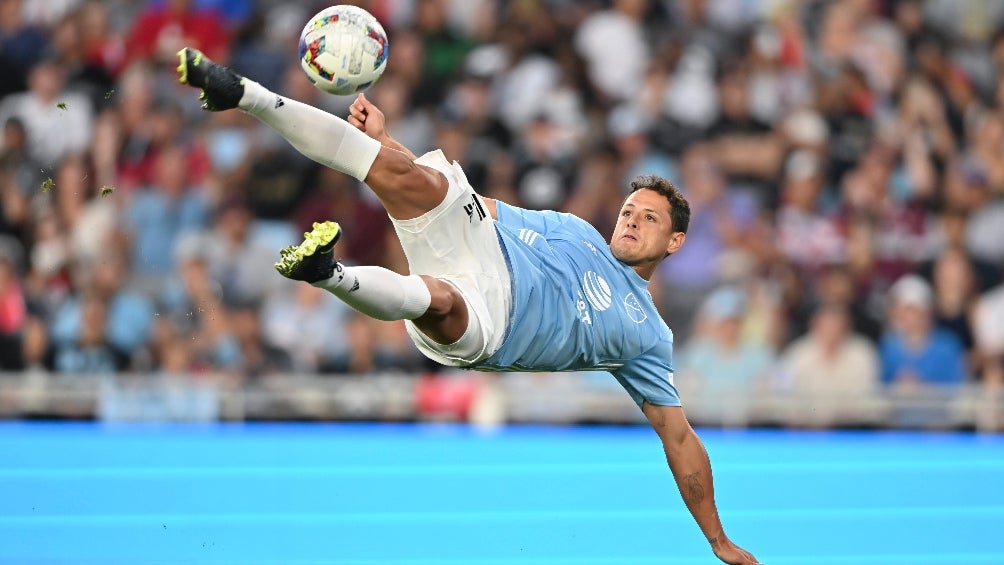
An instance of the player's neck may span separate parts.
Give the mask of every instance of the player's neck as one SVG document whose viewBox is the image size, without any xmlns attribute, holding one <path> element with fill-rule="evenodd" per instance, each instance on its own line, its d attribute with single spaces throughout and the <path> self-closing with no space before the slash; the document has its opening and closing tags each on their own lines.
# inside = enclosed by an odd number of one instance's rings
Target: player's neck
<svg viewBox="0 0 1004 565">
<path fill-rule="evenodd" d="M 658 264 L 656 263 L 643 263 L 641 264 L 630 265 L 631 269 L 635 271 L 639 276 L 647 282 L 650 281 Z"/>
</svg>

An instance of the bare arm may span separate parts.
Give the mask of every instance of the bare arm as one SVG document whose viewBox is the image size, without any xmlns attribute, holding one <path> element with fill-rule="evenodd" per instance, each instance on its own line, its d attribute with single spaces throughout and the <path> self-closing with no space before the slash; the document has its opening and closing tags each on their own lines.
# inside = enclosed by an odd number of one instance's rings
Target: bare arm
<svg viewBox="0 0 1004 565">
<path fill-rule="evenodd" d="M 417 157 L 409 149 L 392 137 L 387 129 L 383 112 L 367 99 L 361 92 L 349 108 L 350 114 L 347 121 L 352 125 L 372 138 L 378 140 L 383 146 L 404 154 L 409 160 L 414 161 Z M 493 219 L 497 220 L 497 208 L 495 199 L 483 198 L 490 214 Z"/>
<path fill-rule="evenodd" d="M 682 408 L 653 405 L 645 402 L 643 412 L 661 439 L 668 462 L 686 506 L 709 542 L 715 554 L 723 561 L 732 565 L 755 565 L 759 562 L 753 555 L 734 544 L 725 534 L 716 508 L 710 460 L 702 443 L 686 419 Z"/>
<path fill-rule="evenodd" d="M 393 138 L 387 130 L 383 112 L 367 99 L 364 94 L 360 93 L 349 109 L 350 114 L 347 121 L 352 125 L 372 138 L 377 140 L 385 147 L 404 153 L 413 162 L 417 157 L 406 147 Z"/>
</svg>

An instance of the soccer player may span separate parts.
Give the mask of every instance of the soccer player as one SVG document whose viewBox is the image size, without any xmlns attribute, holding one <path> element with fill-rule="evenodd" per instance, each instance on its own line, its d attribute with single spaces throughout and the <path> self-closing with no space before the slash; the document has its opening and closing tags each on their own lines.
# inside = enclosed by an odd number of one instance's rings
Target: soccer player
<svg viewBox="0 0 1004 565">
<path fill-rule="evenodd" d="M 202 89 L 203 108 L 214 112 L 238 107 L 276 130 L 305 156 L 366 183 L 376 193 L 388 213 L 405 252 L 412 275 L 404 276 L 376 266 L 344 266 L 332 254 L 341 229 L 333 222 L 316 223 L 301 244 L 284 248 L 276 268 L 284 276 L 323 288 L 362 313 L 381 320 L 405 320 L 409 334 L 423 354 L 445 365 L 497 371 L 555 371 L 600 369 L 610 371 L 639 406 L 661 440 L 670 467 L 686 505 L 717 556 L 727 564 L 754 565 L 758 561 L 726 536 L 715 505 L 711 468 L 707 452 L 686 419 L 673 379 L 671 332 L 659 315 L 646 287 L 660 261 L 683 245 L 691 211 L 686 200 L 667 179 L 643 176 L 633 181 L 609 243 L 588 223 L 570 214 L 522 209 L 478 195 L 466 180 L 463 170 L 437 150 L 417 158 L 388 134 L 382 112 L 360 94 L 351 106 L 348 121 L 274 93 L 212 61 L 193 48 L 180 50 L 179 81 Z"/>
</svg>

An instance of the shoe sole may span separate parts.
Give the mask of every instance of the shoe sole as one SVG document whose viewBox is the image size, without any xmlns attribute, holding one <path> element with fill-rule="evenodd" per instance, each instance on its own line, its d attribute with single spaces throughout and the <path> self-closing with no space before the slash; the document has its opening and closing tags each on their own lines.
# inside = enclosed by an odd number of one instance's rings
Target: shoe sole
<svg viewBox="0 0 1004 565">
<path fill-rule="evenodd" d="M 277 271 L 284 276 L 289 277 L 304 259 L 311 257 L 319 250 L 326 248 L 323 252 L 329 251 L 341 236 L 340 224 L 330 221 L 320 222 L 315 222 L 311 231 L 304 234 L 304 241 L 295 246 L 289 246 L 280 250 L 281 260 L 274 264 Z"/>
</svg>

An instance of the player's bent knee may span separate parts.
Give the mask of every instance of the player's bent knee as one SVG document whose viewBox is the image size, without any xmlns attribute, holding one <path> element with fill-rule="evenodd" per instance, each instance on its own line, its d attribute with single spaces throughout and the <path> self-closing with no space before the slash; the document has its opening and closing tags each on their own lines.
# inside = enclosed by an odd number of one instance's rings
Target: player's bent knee
<svg viewBox="0 0 1004 565">
<path fill-rule="evenodd" d="M 423 280 L 425 281 L 429 289 L 431 297 L 430 305 L 425 315 L 430 317 L 443 318 L 459 314 L 461 310 L 466 314 L 466 305 L 462 296 L 455 286 L 444 281 L 426 275 L 422 275 Z"/>
<path fill-rule="evenodd" d="M 412 193 L 429 193 L 441 190 L 445 191 L 445 180 L 439 172 L 417 164 L 401 153 L 387 148 L 383 148 L 372 166 L 365 182 L 377 192 L 395 192 L 403 194 Z"/>
<path fill-rule="evenodd" d="M 431 299 L 429 307 L 425 314 L 413 321 L 417 327 L 434 341 L 441 344 L 451 344 L 457 342 L 466 332 L 469 321 L 469 316 L 466 303 L 463 297 L 455 287 L 447 282 L 424 275 L 422 275 L 430 291 Z"/>
</svg>

